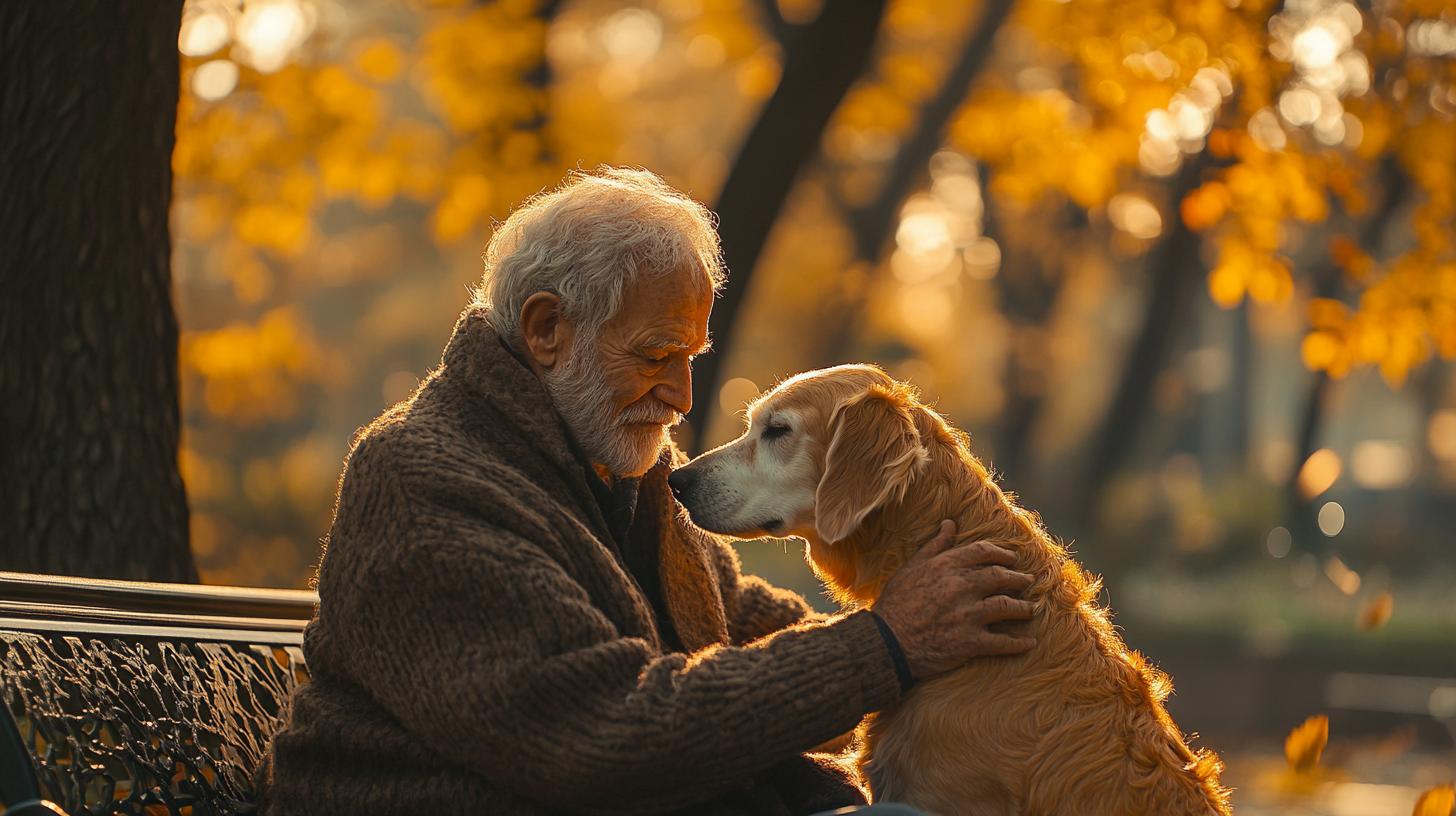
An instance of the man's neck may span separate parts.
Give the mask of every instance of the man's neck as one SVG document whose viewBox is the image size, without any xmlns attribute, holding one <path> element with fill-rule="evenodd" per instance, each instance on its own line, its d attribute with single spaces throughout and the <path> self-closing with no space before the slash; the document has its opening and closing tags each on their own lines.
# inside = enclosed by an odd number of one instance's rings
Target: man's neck
<svg viewBox="0 0 1456 816">
<path fill-rule="evenodd" d="M 608 468 L 600 464 L 592 463 L 591 468 L 602 481 L 610 488 L 614 485 L 615 478 Z"/>
</svg>

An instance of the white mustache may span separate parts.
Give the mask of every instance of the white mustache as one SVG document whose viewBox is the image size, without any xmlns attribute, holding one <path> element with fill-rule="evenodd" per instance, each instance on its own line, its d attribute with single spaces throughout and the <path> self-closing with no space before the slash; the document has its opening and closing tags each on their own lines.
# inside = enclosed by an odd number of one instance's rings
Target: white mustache
<svg viewBox="0 0 1456 816">
<path fill-rule="evenodd" d="M 619 414 L 616 420 L 616 426 L 644 424 L 650 424 L 670 427 L 679 423 L 683 419 L 682 414 L 659 402 L 654 400 L 645 403 L 630 405 Z"/>
</svg>

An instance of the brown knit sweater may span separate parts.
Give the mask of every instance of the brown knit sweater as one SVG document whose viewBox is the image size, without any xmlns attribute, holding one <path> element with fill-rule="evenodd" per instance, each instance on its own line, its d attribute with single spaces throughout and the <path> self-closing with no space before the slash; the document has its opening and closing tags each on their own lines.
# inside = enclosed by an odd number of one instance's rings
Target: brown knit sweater
<svg viewBox="0 0 1456 816">
<path fill-rule="evenodd" d="M 691 526 L 665 485 L 675 450 L 642 479 L 631 539 L 656 541 L 663 600 L 687 654 L 666 652 L 660 643 L 652 606 L 621 562 L 565 431 L 538 379 L 505 351 L 480 308 L 469 308 L 460 318 L 441 365 L 410 401 L 389 411 L 360 434 L 348 460 L 318 581 L 320 603 L 304 644 L 314 680 L 296 692 L 290 720 L 278 735 L 258 775 L 266 814 L 661 813 L 683 808 L 693 813 L 791 812 L 794 802 L 766 802 L 765 787 L 791 788 L 797 754 L 847 731 L 863 717 L 900 698 L 894 663 L 868 613 L 815 621 L 803 599 L 741 573 L 732 548 Z"/>
</svg>

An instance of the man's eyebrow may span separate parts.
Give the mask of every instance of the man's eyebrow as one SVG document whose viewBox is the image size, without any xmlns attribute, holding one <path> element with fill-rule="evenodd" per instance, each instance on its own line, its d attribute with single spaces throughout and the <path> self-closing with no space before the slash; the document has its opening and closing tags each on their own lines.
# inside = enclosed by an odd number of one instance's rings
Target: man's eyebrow
<svg viewBox="0 0 1456 816">
<path fill-rule="evenodd" d="M 692 347 L 678 338 L 663 338 L 649 339 L 643 345 L 643 349 L 656 350 L 686 350 Z M 691 352 L 695 355 L 701 355 L 711 350 L 713 341 L 709 337 L 697 349 Z"/>
</svg>

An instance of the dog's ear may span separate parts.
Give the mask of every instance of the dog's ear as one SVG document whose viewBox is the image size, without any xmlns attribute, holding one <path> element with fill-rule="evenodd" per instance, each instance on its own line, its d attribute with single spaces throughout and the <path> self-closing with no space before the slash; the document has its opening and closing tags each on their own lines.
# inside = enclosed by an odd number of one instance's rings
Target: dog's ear
<svg viewBox="0 0 1456 816">
<path fill-rule="evenodd" d="M 872 511 L 902 497 L 907 486 L 924 468 L 930 459 L 913 421 L 907 398 L 887 388 L 873 387 L 839 404 L 831 415 L 829 426 L 832 436 L 826 456 L 824 473 L 817 488 L 815 512 L 817 530 L 824 540 L 833 543 L 847 538 Z"/>
</svg>

